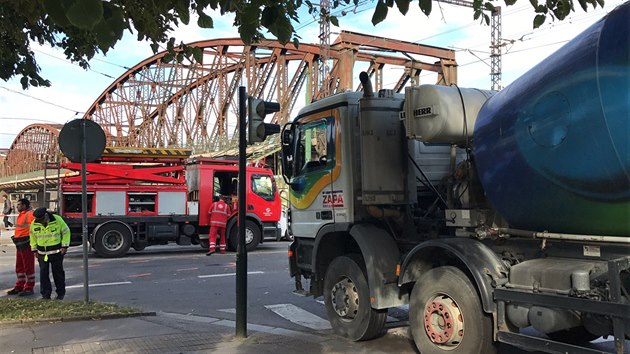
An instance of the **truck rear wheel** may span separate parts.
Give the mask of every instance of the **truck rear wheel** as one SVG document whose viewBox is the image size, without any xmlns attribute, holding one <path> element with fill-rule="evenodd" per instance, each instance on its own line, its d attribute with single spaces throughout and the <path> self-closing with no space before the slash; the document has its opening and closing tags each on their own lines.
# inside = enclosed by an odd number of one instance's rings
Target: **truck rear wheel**
<svg viewBox="0 0 630 354">
<path fill-rule="evenodd" d="M 255 222 L 251 220 L 246 220 L 245 240 L 246 244 L 246 248 L 247 252 L 254 251 L 260 242 L 261 236 L 261 230 Z M 229 235 L 230 233 L 228 245 L 230 249 L 236 251 L 238 244 L 238 227 L 236 222 L 230 230 Z"/>
<path fill-rule="evenodd" d="M 409 313 L 410 328 L 417 348 L 422 354 L 496 353 L 496 347 L 493 341 L 492 320 L 490 316 L 484 313 L 477 291 L 469 279 L 460 269 L 450 266 L 445 266 L 432 269 L 423 274 L 416 282 L 411 295 Z"/>
<path fill-rule="evenodd" d="M 382 333 L 387 316 L 387 310 L 376 310 L 371 307 L 369 289 L 362 259 L 358 256 L 341 256 L 334 259 L 329 266 L 324 281 L 324 299 L 327 315 L 334 331 L 338 334 L 355 341 L 369 340 L 378 336 Z"/>
<path fill-rule="evenodd" d="M 131 245 L 131 238 L 132 236 L 130 230 L 125 225 L 118 223 L 107 223 L 98 228 L 94 238 L 94 248 L 99 256 L 106 258 L 116 258 L 125 255 L 128 251 Z"/>
</svg>

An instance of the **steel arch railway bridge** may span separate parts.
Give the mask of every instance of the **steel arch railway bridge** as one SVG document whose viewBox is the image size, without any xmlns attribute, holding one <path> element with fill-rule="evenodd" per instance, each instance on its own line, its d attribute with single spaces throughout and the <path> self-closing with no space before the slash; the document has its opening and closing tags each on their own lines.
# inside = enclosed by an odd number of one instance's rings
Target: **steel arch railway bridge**
<svg viewBox="0 0 630 354">
<path fill-rule="evenodd" d="M 328 63 L 320 63 L 320 45 L 301 43 L 296 49 L 293 44 L 283 45 L 276 41 L 265 41 L 247 46 L 239 39 L 214 39 L 188 44 L 203 51 L 202 61 L 194 63 L 185 60 L 179 63 L 165 61 L 166 52 L 161 52 L 140 62 L 117 79 L 101 94 L 87 110 L 83 117 L 96 122 L 105 130 L 108 146 L 159 147 L 191 147 L 194 154 L 226 155 L 233 154 L 238 141 L 238 86 L 245 86 L 249 95 L 279 102 L 282 109 L 271 118 L 271 122 L 281 124 L 287 122 L 300 97 L 307 103 L 321 98 L 324 92 L 336 93 L 361 88 L 353 84 L 353 78 L 360 71 L 368 72 L 376 90 L 385 88 L 400 92 L 411 82 L 419 82 L 420 72 L 432 73 L 432 82 L 448 85 L 457 82 L 457 66 L 453 50 L 357 33 L 342 31 L 330 48 Z M 32 124 L 21 131 L 15 139 L 0 167 L 0 190 L 15 190 L 41 185 L 46 161 L 56 160 L 60 154 L 57 140 L 61 125 Z M 277 138 L 247 151 L 263 156 L 277 150 Z M 319 65 L 330 65 L 329 75 L 325 78 L 318 77 Z"/>
</svg>

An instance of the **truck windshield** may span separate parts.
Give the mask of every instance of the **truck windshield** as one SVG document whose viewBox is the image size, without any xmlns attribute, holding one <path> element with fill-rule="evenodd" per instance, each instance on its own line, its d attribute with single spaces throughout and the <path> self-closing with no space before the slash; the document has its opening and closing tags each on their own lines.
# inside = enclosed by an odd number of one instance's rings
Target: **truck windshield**
<svg viewBox="0 0 630 354">
<path fill-rule="evenodd" d="M 275 194 L 275 186 L 273 182 L 272 177 L 268 175 L 252 175 L 252 184 L 251 186 L 252 192 L 258 195 L 264 199 L 268 201 L 273 201 Z"/>
<path fill-rule="evenodd" d="M 329 148 L 329 125 L 327 119 L 323 119 L 312 123 L 309 123 L 299 127 L 299 140 L 297 141 L 296 158 L 296 162 L 295 166 L 299 174 L 324 169 L 327 165 L 329 160 L 333 160 L 333 155 Z"/>
</svg>

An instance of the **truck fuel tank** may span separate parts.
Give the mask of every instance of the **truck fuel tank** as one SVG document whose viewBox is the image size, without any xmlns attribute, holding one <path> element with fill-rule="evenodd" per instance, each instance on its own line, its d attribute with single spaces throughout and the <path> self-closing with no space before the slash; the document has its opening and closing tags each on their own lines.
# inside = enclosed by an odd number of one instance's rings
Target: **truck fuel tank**
<svg viewBox="0 0 630 354">
<path fill-rule="evenodd" d="M 609 235 L 629 237 L 630 233 L 630 44 L 629 33 L 630 3 L 626 2 L 504 89 L 489 99 L 480 110 L 474 129 L 473 153 L 480 178 L 487 196 L 512 227 L 531 230 L 544 230 L 567 233 Z"/>
</svg>

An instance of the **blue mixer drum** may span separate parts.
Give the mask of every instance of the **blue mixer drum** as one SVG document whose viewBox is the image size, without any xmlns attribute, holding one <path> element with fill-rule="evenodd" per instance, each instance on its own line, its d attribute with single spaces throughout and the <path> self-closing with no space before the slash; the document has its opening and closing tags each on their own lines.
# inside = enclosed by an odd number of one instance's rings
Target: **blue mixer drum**
<svg viewBox="0 0 630 354">
<path fill-rule="evenodd" d="M 478 172 L 489 200 L 514 228 L 539 231 L 620 236 L 630 236 L 630 30 L 630 3 L 624 3 L 503 90 L 490 98 L 482 108 L 475 124 L 473 150 Z"/>
</svg>

